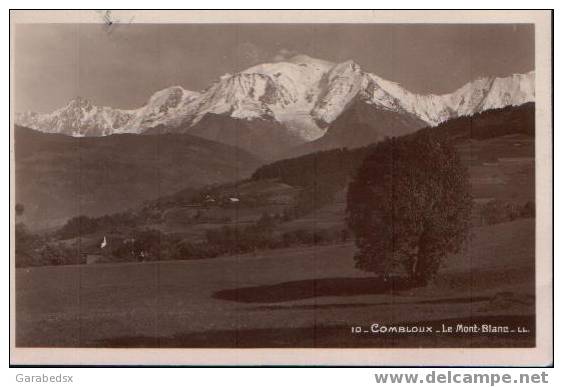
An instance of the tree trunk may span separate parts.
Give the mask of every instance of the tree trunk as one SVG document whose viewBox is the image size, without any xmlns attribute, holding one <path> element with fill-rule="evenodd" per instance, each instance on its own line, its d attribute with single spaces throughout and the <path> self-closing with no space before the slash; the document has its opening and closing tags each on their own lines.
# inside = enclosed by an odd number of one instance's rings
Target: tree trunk
<svg viewBox="0 0 563 387">
<path fill-rule="evenodd" d="M 428 263 L 428 256 L 429 252 L 428 243 L 427 232 L 423 231 L 419 239 L 418 246 L 418 250 L 416 255 L 413 261 L 411 272 L 411 278 L 412 282 L 416 285 L 425 286 L 428 282 L 427 273 L 424 266 Z"/>
</svg>

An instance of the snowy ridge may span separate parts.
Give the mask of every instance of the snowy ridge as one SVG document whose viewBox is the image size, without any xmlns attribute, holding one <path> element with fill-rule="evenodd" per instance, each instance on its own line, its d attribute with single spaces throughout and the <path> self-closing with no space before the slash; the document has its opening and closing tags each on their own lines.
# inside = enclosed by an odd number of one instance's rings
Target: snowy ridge
<svg viewBox="0 0 563 387">
<path fill-rule="evenodd" d="M 136 111 L 133 117 L 123 127 L 119 128 L 120 131 L 138 133 L 148 128 L 160 125 L 168 125 L 175 126 L 181 124 L 181 118 L 189 112 L 191 104 L 198 100 L 200 94 L 192 91 L 186 90 L 179 86 L 174 86 L 157 92 L 152 96 L 146 105 Z"/>
<path fill-rule="evenodd" d="M 69 102 L 67 105 L 51 113 L 43 114 L 28 112 L 16 115 L 15 120 L 17 124 L 43 131 L 51 133 L 58 133 L 70 135 L 77 137 L 88 136 L 102 136 L 111 134 L 131 120 L 136 112 L 132 111 L 95 106 L 89 101 L 81 97 L 77 97 Z"/>
<path fill-rule="evenodd" d="M 448 119 L 464 115 L 471 115 L 485 110 L 534 101 L 534 71 L 501 78 L 484 77 L 468 83 L 452 93 L 441 95 L 423 95 L 410 92 L 398 84 L 363 71 L 354 61 L 348 61 L 337 64 L 299 54 L 285 62 L 260 64 L 235 74 L 226 74 L 200 93 L 174 86 L 156 92 L 143 107 L 133 110 L 114 109 L 110 107 L 96 107 L 83 98 L 74 99 L 62 108 L 48 114 L 24 113 L 16 115 L 16 123 L 38 130 L 75 136 L 101 136 L 117 133 L 140 133 L 152 127 L 163 126 L 170 132 L 187 130 L 201 121 L 206 114 L 217 114 L 245 120 L 270 120 L 283 124 L 290 136 L 298 136 L 304 142 L 312 141 L 323 136 L 327 127 L 355 101 L 359 100 L 384 110 L 413 115 L 430 125 L 436 125 Z"/>
<path fill-rule="evenodd" d="M 15 120 L 17 124 L 45 132 L 70 135 L 75 137 L 94 136 L 103 136 L 118 133 L 140 133 L 150 127 L 180 123 L 179 118 L 187 111 L 190 104 L 197 99 L 199 93 L 185 90 L 178 86 L 159 91 L 153 95 L 145 106 L 135 110 L 127 110 L 96 106 L 86 99 L 79 97 L 72 100 L 65 106 L 51 113 L 43 114 L 28 112 L 17 114 Z"/>
<path fill-rule="evenodd" d="M 364 75 L 361 71 L 360 67 L 353 61 L 348 61 L 343 63 L 335 65 L 326 75 L 324 89 L 312 112 L 315 119 L 322 124 L 328 124 L 336 119 L 345 109 L 355 97 L 363 89 L 363 79 Z"/>
<path fill-rule="evenodd" d="M 448 119 L 460 116 L 471 115 L 486 110 L 512 105 L 520 105 L 524 103 L 534 101 L 534 82 L 535 74 L 533 71 L 526 74 L 516 74 L 503 78 L 481 78 L 468 83 L 452 93 L 441 95 L 423 95 L 411 93 L 397 84 L 380 78 L 372 74 L 369 74 L 368 88 L 364 90 L 364 100 L 390 110 L 397 111 L 403 110 L 413 114 L 430 125 L 436 125 Z"/>
</svg>

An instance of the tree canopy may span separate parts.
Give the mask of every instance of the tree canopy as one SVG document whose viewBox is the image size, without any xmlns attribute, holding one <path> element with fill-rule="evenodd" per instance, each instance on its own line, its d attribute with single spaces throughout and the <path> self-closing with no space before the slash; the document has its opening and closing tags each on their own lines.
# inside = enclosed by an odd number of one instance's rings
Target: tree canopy
<svg viewBox="0 0 563 387">
<path fill-rule="evenodd" d="M 426 284 L 437 272 L 447 253 L 458 252 L 468 235 L 472 202 L 467 171 L 447 137 L 432 131 L 422 131 L 415 134 L 399 138 L 388 139 L 376 145 L 360 167 L 349 186 L 347 201 L 347 223 L 355 235 L 358 252 L 355 258 L 357 267 L 366 271 L 387 275 L 398 273 L 407 274 L 416 284 Z"/>
</svg>

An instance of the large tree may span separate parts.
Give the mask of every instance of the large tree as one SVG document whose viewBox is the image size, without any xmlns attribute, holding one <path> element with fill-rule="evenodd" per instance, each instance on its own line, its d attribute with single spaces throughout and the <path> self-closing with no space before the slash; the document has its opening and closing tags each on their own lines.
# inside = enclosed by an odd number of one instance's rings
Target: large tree
<svg viewBox="0 0 563 387">
<path fill-rule="evenodd" d="M 349 187 L 347 201 L 347 223 L 356 236 L 356 243 L 359 251 L 355 257 L 357 267 L 366 271 L 387 275 L 401 273 L 408 275 L 415 284 L 423 285 L 433 278 L 447 254 L 459 251 L 469 233 L 472 201 L 467 170 L 460 160 L 455 149 L 447 138 L 431 130 L 426 130 L 404 137 L 388 139 L 375 146 L 373 152 L 367 156 Z"/>
</svg>

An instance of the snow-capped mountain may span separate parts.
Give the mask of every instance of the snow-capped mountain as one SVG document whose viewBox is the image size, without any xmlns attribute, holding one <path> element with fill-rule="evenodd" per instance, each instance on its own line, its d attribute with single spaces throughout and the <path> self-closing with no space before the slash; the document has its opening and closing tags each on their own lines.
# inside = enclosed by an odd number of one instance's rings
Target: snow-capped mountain
<svg viewBox="0 0 563 387">
<path fill-rule="evenodd" d="M 186 90 L 178 85 L 156 92 L 142 108 L 131 110 L 126 110 L 95 106 L 83 98 L 74 99 L 66 106 L 49 114 L 25 113 L 16 115 L 16 123 L 38 130 L 75 136 L 101 136 L 117 133 L 141 133 L 157 126 L 167 132 L 193 132 L 204 137 L 216 137 L 218 132 L 208 136 L 204 126 L 204 116 L 222 116 L 221 120 L 211 119 L 215 126 L 226 118 L 236 121 L 245 120 L 244 128 L 249 128 L 254 121 L 258 127 L 252 129 L 253 136 L 269 135 L 268 128 L 276 128 L 278 138 L 280 133 L 279 126 L 285 128 L 292 144 L 296 142 L 306 143 L 324 136 L 327 127 L 339 117 L 347 108 L 360 101 L 382 111 L 408 115 L 429 125 L 434 125 L 454 117 L 473 114 L 485 110 L 534 101 L 534 72 L 513 75 L 503 78 L 484 77 L 468 83 L 452 93 L 441 95 L 423 95 L 410 92 L 398 84 L 364 71 L 353 60 L 337 64 L 303 55 L 298 55 L 284 62 L 261 64 L 235 74 L 226 74 L 201 93 Z M 247 143 L 252 146 L 253 138 L 249 136 Z M 273 125 L 263 125 L 269 121 Z"/>
<path fill-rule="evenodd" d="M 159 125 L 179 125 L 180 118 L 186 114 L 186 106 L 199 97 L 199 93 L 186 90 L 178 86 L 174 86 L 155 93 L 143 107 L 132 110 L 116 109 L 109 107 L 94 106 L 89 100 L 79 97 L 72 100 L 65 106 L 51 113 L 43 114 L 28 112 L 17 114 L 15 120 L 17 124 L 44 132 L 70 135 L 75 137 L 90 136 L 102 136 L 120 133 L 140 133 L 148 128 Z"/>
<path fill-rule="evenodd" d="M 69 102 L 67 105 L 51 113 L 43 114 L 28 112 L 16 115 L 15 120 L 17 124 L 44 132 L 65 134 L 77 137 L 88 136 L 102 136 L 112 134 L 116 132 L 130 121 L 134 114 L 132 111 L 95 106 L 89 101 L 81 97 L 77 97 Z"/>
<path fill-rule="evenodd" d="M 148 128 L 160 125 L 171 126 L 176 126 L 182 123 L 182 119 L 189 111 L 189 106 L 199 98 L 200 94 L 193 91 L 186 90 L 179 86 L 174 86 L 159 91 L 153 94 L 146 105 L 135 111 L 131 119 L 123 126 L 119 129 L 123 132 L 139 133 Z"/>
<path fill-rule="evenodd" d="M 233 118 L 250 120 L 259 118 L 273 120 L 285 125 L 290 133 L 299 136 L 306 142 L 322 136 L 324 132 L 315 122 L 311 113 L 318 97 L 321 92 L 321 82 L 324 75 L 333 67 L 332 63 L 303 56 L 297 56 L 288 62 L 272 63 L 258 65 L 233 75 L 228 74 L 224 76 L 204 93 L 199 104 L 195 107 L 191 124 L 197 124 L 206 113 L 228 115 Z"/>
</svg>

